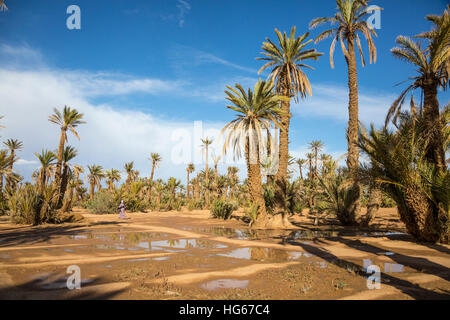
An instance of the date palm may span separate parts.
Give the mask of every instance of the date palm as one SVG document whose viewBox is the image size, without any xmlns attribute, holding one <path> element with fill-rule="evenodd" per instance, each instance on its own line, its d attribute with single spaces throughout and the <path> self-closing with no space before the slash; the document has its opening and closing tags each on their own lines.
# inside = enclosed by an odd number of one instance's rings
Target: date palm
<svg viewBox="0 0 450 320">
<path fill-rule="evenodd" d="M 154 181 L 153 180 L 155 167 L 159 167 L 160 164 L 162 160 L 162 157 L 157 153 L 151 153 L 151 157 L 148 159 L 151 160 L 152 166 L 150 178 L 150 182 Z"/>
<path fill-rule="evenodd" d="M 74 179 L 76 181 L 77 187 L 75 187 L 74 197 L 77 201 L 79 194 L 79 185 L 82 185 L 82 181 L 80 181 L 79 175 L 83 173 L 84 173 L 84 168 L 80 165 L 73 165 L 72 167 L 74 175 L 75 176 Z"/>
<path fill-rule="evenodd" d="M 107 170 L 105 176 L 107 180 L 108 188 L 109 191 L 113 191 L 115 188 L 115 183 L 119 181 L 120 181 L 121 178 L 120 171 L 112 168 L 113 169 Z"/>
<path fill-rule="evenodd" d="M 349 118 L 347 132 L 348 148 L 347 163 L 353 182 L 353 189 L 358 195 L 360 192 L 360 187 L 358 181 L 358 171 L 359 161 L 358 138 L 359 114 L 358 92 L 357 69 L 355 49 L 357 45 L 361 59 L 362 67 L 366 66 L 359 34 L 362 34 L 367 41 L 368 45 L 370 63 L 376 62 L 377 54 L 372 36 L 377 36 L 375 30 L 369 26 L 366 20 L 369 12 L 382 9 L 378 7 L 368 7 L 368 1 L 364 0 L 336 0 L 338 12 L 332 17 L 321 17 L 313 19 L 310 23 L 310 30 L 324 23 L 336 24 L 336 27 L 326 30 L 319 34 L 314 43 L 316 43 L 330 37 L 333 38 L 330 48 L 330 66 L 334 68 L 333 58 L 336 44 L 339 40 L 348 68 L 349 105 L 348 106 Z M 359 197 L 355 197 L 354 210 L 349 211 L 354 218 L 360 209 Z"/>
<path fill-rule="evenodd" d="M 450 5 L 441 16 L 430 15 L 426 18 L 433 23 L 434 27 L 431 31 L 423 33 L 415 37 L 424 38 L 428 43 L 427 48 L 422 48 L 421 43 L 404 36 L 400 36 L 396 38 L 397 47 L 391 49 L 392 54 L 396 57 L 413 65 L 417 71 L 418 75 L 412 78 L 413 83 L 408 86 L 393 103 L 386 118 L 386 125 L 391 120 L 395 123 L 407 94 L 417 89 L 421 90 L 423 94 L 423 107 L 424 117 L 427 128 L 426 133 L 429 137 L 430 141 L 426 155 L 427 159 L 433 163 L 442 171 L 446 169 L 445 158 L 445 154 L 443 146 L 443 130 L 441 122 L 439 120 L 440 109 L 437 94 L 438 87 L 445 90 L 448 88 L 449 83 L 450 61 L 450 22 L 449 11 Z"/>
<path fill-rule="evenodd" d="M 306 160 L 304 159 L 299 158 L 297 159 L 296 160 L 296 164 L 298 165 L 299 169 L 299 171 L 300 179 L 303 180 L 303 176 L 302 171 L 303 166 L 306 164 Z"/>
<path fill-rule="evenodd" d="M 56 157 L 54 153 L 48 150 L 43 149 L 39 155 L 39 153 L 35 153 L 35 155 L 38 159 L 40 163 L 41 167 L 39 170 L 39 175 L 38 173 L 39 181 L 39 185 L 41 192 L 43 191 L 49 179 L 53 174 Z"/>
<path fill-rule="evenodd" d="M 64 106 L 62 114 L 58 109 L 54 108 L 54 113 L 47 118 L 51 122 L 60 126 L 60 138 L 57 156 L 57 159 L 55 175 L 55 185 L 58 191 L 61 184 L 62 166 L 65 142 L 67 142 L 67 130 L 71 131 L 79 140 L 80 138 L 76 129 L 76 127 L 81 124 L 86 123 L 82 120 L 83 118 L 83 114 L 78 112 L 76 109 L 71 109 L 70 107 Z"/>
<path fill-rule="evenodd" d="M 221 134 L 226 133 L 223 148 L 224 155 L 232 147 L 233 157 L 241 158 L 241 148 L 244 147 L 247 166 L 248 182 L 248 186 L 250 197 L 253 203 L 258 206 L 259 216 L 257 223 L 259 227 L 270 226 L 271 222 L 270 216 L 267 216 L 265 203 L 263 195 L 261 170 L 260 165 L 260 156 L 266 153 L 267 142 L 264 136 L 265 133 L 270 135 L 270 130 L 273 126 L 284 129 L 278 119 L 283 115 L 283 111 L 280 106 L 280 102 L 289 101 L 289 97 L 276 95 L 273 91 L 273 82 L 259 81 L 255 84 L 253 92 L 249 87 L 247 93 L 240 84 L 236 84 L 234 88 L 227 86 L 226 95 L 226 99 L 233 104 L 226 107 L 237 112 L 236 119 L 228 123 L 222 130 Z"/>
<path fill-rule="evenodd" d="M 76 157 L 78 153 L 76 149 L 75 148 L 70 146 L 66 146 L 64 150 L 63 157 L 63 167 L 61 184 L 59 193 L 58 204 L 57 206 L 58 208 L 62 206 L 62 202 L 65 194 L 66 193 L 67 185 L 69 181 L 69 175 L 71 172 L 71 166 L 69 165 L 69 161 L 70 161 Z"/>
<path fill-rule="evenodd" d="M 6 181 L 10 181 L 13 176 L 13 172 L 11 168 L 11 162 L 13 162 L 13 158 L 9 155 L 7 150 L 0 150 L 0 200 L 3 194 L 3 178 L 7 179 L 6 180 Z"/>
<path fill-rule="evenodd" d="M 294 25 L 289 36 L 275 29 L 278 40 L 278 45 L 267 38 L 262 47 L 264 57 L 257 57 L 258 60 L 268 61 L 259 71 L 259 73 L 266 69 L 272 69 L 269 78 L 275 85 L 275 91 L 277 95 L 284 96 L 297 100 L 299 95 L 302 99 L 308 95 L 312 95 L 311 85 L 304 69 L 314 69 L 305 63 L 306 60 L 317 60 L 324 53 L 320 53 L 313 49 L 305 49 L 313 40 L 306 40 L 310 33 L 306 33 L 301 36 L 295 36 L 296 28 Z M 291 113 L 290 112 L 290 98 L 281 102 L 283 113 L 281 120 L 281 124 L 285 130 L 280 131 L 279 144 L 279 157 L 278 170 L 275 176 L 276 188 L 275 196 L 276 200 L 276 212 L 284 209 L 289 151 L 289 130 Z"/>
<path fill-rule="evenodd" d="M 190 200 L 190 174 L 194 172 L 195 171 L 195 167 L 193 163 L 189 163 L 186 169 L 187 175 L 187 181 L 186 188 L 187 200 Z"/>
<path fill-rule="evenodd" d="M 205 151 L 205 158 L 206 162 L 205 171 L 205 179 L 209 184 L 209 176 L 208 159 L 208 155 L 209 147 L 213 142 L 213 140 L 207 137 L 205 139 L 201 139 L 202 144 Z M 210 193 L 209 188 L 210 187 L 206 188 L 206 206 L 209 207 L 210 201 Z"/>
<path fill-rule="evenodd" d="M 101 181 L 105 176 L 105 174 L 102 166 L 93 164 L 95 165 L 89 165 L 87 166 L 89 171 L 89 173 L 87 177 L 89 182 L 90 188 L 89 193 L 91 201 L 92 200 L 94 196 L 95 188 L 97 186 L 101 187 Z"/>
<path fill-rule="evenodd" d="M 317 140 L 314 140 L 308 144 L 310 145 L 309 149 L 313 152 L 314 156 L 314 160 L 315 162 L 314 171 L 316 177 L 318 174 L 318 153 L 323 150 L 324 145 L 321 141 Z"/>
<path fill-rule="evenodd" d="M 134 169 L 134 161 L 130 161 L 132 162 L 125 163 L 124 167 L 125 171 L 127 174 L 127 178 L 125 183 L 128 188 L 134 180 L 135 181 L 137 177 L 137 173 Z"/>
<path fill-rule="evenodd" d="M 20 140 L 14 139 L 8 139 L 7 141 L 3 142 L 6 147 L 10 150 L 10 157 L 12 161 L 11 160 L 9 164 L 10 166 L 9 170 L 13 171 L 13 166 L 16 160 L 17 160 L 16 155 L 16 151 L 24 149 L 23 148 L 23 144 Z M 5 180 L 7 181 L 7 185 L 11 188 L 14 186 L 12 181 L 10 180 Z"/>
</svg>

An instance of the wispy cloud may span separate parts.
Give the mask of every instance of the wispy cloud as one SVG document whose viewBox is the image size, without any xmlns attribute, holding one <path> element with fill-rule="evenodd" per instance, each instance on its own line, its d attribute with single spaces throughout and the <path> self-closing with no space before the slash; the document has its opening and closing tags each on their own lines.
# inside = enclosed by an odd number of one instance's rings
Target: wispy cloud
<svg viewBox="0 0 450 320">
<path fill-rule="evenodd" d="M 236 70 L 243 71 L 254 74 L 257 74 L 258 70 L 238 64 L 232 62 L 216 55 L 187 46 L 181 45 L 174 45 L 171 49 L 169 55 L 170 62 L 172 67 L 179 71 L 186 68 L 187 69 L 207 65 L 220 65 L 231 68 Z"/>
<path fill-rule="evenodd" d="M 186 14 L 190 11 L 191 7 L 189 3 L 185 0 L 177 0 L 177 2 L 176 6 L 178 9 L 178 13 L 177 17 L 178 19 L 178 23 L 180 27 L 183 27 L 185 22 L 185 18 Z"/>
</svg>

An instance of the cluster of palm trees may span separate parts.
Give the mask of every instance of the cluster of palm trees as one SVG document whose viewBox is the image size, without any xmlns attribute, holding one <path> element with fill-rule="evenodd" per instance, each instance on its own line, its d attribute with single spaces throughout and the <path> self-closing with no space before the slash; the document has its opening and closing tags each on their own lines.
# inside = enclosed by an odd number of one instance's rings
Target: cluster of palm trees
<svg viewBox="0 0 450 320">
<path fill-rule="evenodd" d="M 297 37 L 295 26 L 288 35 L 275 29 L 278 41 L 265 40 L 262 47 L 263 56 L 256 59 L 267 61 L 260 71 L 270 68 L 271 72 L 266 82 L 259 80 L 252 89 L 245 90 L 239 83 L 233 88 L 227 86 L 226 97 L 232 104 L 226 107 L 238 113 L 236 119 L 226 125 L 222 131 L 225 135 L 224 154 L 230 149 L 239 157 L 242 147 L 245 151 L 248 174 L 248 187 L 251 199 L 258 207 L 259 218 L 255 225 L 266 227 L 275 226 L 290 226 L 285 217 L 287 203 L 289 150 L 290 100 L 311 95 L 311 86 L 305 73 L 305 69 L 313 69 L 304 62 L 309 59 L 316 60 L 322 55 L 313 48 L 305 49 L 313 40 L 307 40 L 309 32 Z M 346 179 L 340 179 L 334 191 L 322 180 L 322 185 L 329 200 L 335 199 L 335 205 L 339 203 L 338 218 L 345 225 L 366 224 L 370 217 L 360 217 L 362 212 L 360 203 L 361 183 L 368 180 L 374 197 L 379 198 L 381 186 L 398 202 L 407 201 L 382 184 L 395 185 L 394 179 L 383 180 L 383 175 L 361 176 L 362 169 L 358 159 L 360 149 L 370 156 L 373 167 L 378 167 L 382 170 L 392 146 L 385 146 L 382 155 L 373 152 L 374 146 L 368 146 L 368 140 L 360 133 L 356 52 L 357 47 L 363 67 L 365 63 L 360 37 L 364 37 L 368 44 L 370 63 L 376 62 L 377 53 L 373 38 L 377 34 L 366 22 L 368 13 L 379 8 L 368 7 L 367 0 L 336 0 L 338 10 L 334 16 L 313 19 L 308 27 L 312 29 L 326 23 L 333 24 L 333 28 L 321 32 L 315 39 L 315 43 L 331 37 L 330 62 L 332 69 L 335 46 L 339 42 L 348 67 L 348 81 L 349 93 L 347 139 L 348 143 Z M 387 116 L 385 130 L 391 120 L 398 127 L 397 121 L 401 116 L 401 106 L 409 91 L 420 90 L 423 97 L 419 113 L 415 108 L 412 116 L 423 116 L 423 127 L 419 135 L 426 137 L 423 144 L 416 147 L 425 148 L 424 157 L 429 167 L 435 168 L 429 179 L 448 183 L 448 169 L 446 165 L 444 148 L 448 148 L 448 113 L 441 114 L 437 94 L 437 87 L 446 89 L 449 83 L 450 53 L 450 26 L 447 9 L 441 16 L 430 15 L 426 18 L 434 24 L 433 30 L 415 36 L 425 40 L 427 46 L 423 47 L 419 42 L 403 36 L 397 38 L 398 47 L 391 50 L 394 56 L 411 63 L 417 67 L 418 74 L 413 81 L 393 104 Z M 405 211 L 401 216 L 411 233 L 418 238 L 433 241 L 448 241 L 449 220 L 448 209 L 448 187 L 439 191 L 439 196 L 422 191 L 423 205 L 432 208 L 419 215 L 413 205 L 403 205 Z M 260 165 L 265 153 L 275 153 L 267 148 L 272 138 L 269 130 L 274 127 L 279 131 L 278 145 L 275 154 L 277 169 L 274 179 L 275 197 L 275 208 L 272 215 L 267 215 Z M 309 173 L 317 177 L 317 154 L 321 147 L 320 143 L 314 141 L 311 145 L 314 151 L 307 157 L 315 159 L 314 168 Z M 418 168 L 403 162 L 406 172 L 413 172 Z M 403 195 L 408 188 L 405 181 L 396 192 Z M 416 227 L 424 217 L 427 222 L 423 227 Z M 370 136 L 375 140 L 375 132 Z M 301 166 L 305 160 L 299 160 Z M 408 218 L 417 215 L 414 219 Z"/>
<path fill-rule="evenodd" d="M 363 68 L 366 64 L 360 37 L 364 37 L 368 45 L 370 63 L 376 62 L 377 53 L 373 38 L 377 34 L 366 22 L 368 12 L 382 9 L 369 7 L 367 0 L 336 0 L 337 10 L 334 16 L 313 19 L 309 25 L 310 30 L 326 23 L 334 27 L 323 31 L 313 40 L 308 32 L 298 36 L 293 26 L 289 34 L 275 29 L 276 40 L 267 39 L 263 42 L 261 56 L 256 58 L 265 62 L 259 71 L 270 70 L 268 78 L 257 82 L 252 88 L 245 89 L 239 84 L 226 87 L 225 94 L 229 109 L 237 113 L 236 117 L 223 128 L 224 143 L 222 155 L 213 155 L 213 169 L 209 162 L 212 140 L 207 137 L 201 139 L 206 166 L 194 176 L 196 168 L 191 162 L 186 166 L 187 182 L 185 187 L 174 176 L 166 180 L 154 179 L 155 170 L 161 164 L 162 158 L 158 153 L 150 153 L 151 173 L 149 177 L 141 178 L 132 161 L 124 164 L 125 182 L 119 186 L 123 174 L 117 169 L 104 170 L 102 166 L 94 164 L 87 166 L 85 182 L 79 176 L 85 172 L 83 167 L 72 163 L 78 150 L 66 144 L 70 133 L 79 138 L 76 128 L 83 123 L 83 114 L 67 106 L 60 112 L 56 108 L 48 120 L 60 128 L 60 140 L 56 151 L 43 150 L 35 155 L 42 166 L 32 174 L 36 188 L 19 184 L 21 177 L 12 170 L 18 153 L 23 147 L 22 141 L 9 139 L 3 143 L 8 148 L 0 151 L 0 210 L 17 206 L 17 195 L 21 193 L 33 195 L 33 200 L 20 208 L 32 208 L 34 224 L 50 220 L 52 212 L 69 210 L 75 204 L 95 203 L 97 194 L 112 198 L 113 207 L 123 198 L 131 210 L 155 209 L 159 210 L 206 208 L 211 208 L 216 201 L 232 201 L 237 206 L 247 207 L 252 226 L 257 228 L 290 227 L 289 213 L 301 212 L 305 206 L 318 215 L 322 213 L 335 214 L 343 225 L 368 225 L 379 207 L 382 193 L 391 197 L 396 203 L 402 220 L 411 234 L 420 240 L 449 242 L 449 192 L 450 181 L 446 158 L 449 145 L 449 105 L 441 110 L 437 96 L 438 88 L 447 89 L 449 82 L 450 54 L 450 28 L 449 7 L 440 15 L 430 15 L 426 17 L 433 25 L 433 29 L 410 38 L 400 35 L 396 40 L 397 46 L 390 51 L 394 56 L 412 64 L 416 69 L 416 76 L 390 107 L 384 128 L 367 130 L 359 123 L 358 87 L 356 53 L 358 49 Z M 348 83 L 349 91 L 347 139 L 348 145 L 346 167 L 338 167 L 338 161 L 323 153 L 324 143 L 313 139 L 305 159 L 295 159 L 289 155 L 290 103 L 313 94 L 306 71 L 314 69 L 306 63 L 324 55 L 311 46 L 328 38 L 332 38 L 329 54 L 331 69 L 336 44 L 340 45 L 348 67 Z M 230 152 L 237 158 L 245 156 L 248 178 L 240 184 L 237 167 L 229 166 L 225 174 L 220 174 L 218 168 L 222 156 Z M 362 210 L 362 195 L 369 193 L 366 213 Z M 368 156 L 369 163 L 359 164 L 360 151 Z M 410 94 L 410 108 L 407 112 L 401 107 Z M 292 167 L 298 167 L 299 178 L 293 181 Z M 421 93 L 419 105 L 414 100 L 414 91 Z M 102 188 L 102 179 L 106 179 L 107 189 Z M 84 186 L 87 181 L 90 193 Z"/>
</svg>

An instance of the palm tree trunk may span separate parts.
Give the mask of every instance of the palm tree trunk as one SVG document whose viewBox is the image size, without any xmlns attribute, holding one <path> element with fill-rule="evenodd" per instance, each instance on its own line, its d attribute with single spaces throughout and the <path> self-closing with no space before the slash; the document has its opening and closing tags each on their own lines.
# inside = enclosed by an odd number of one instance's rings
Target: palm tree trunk
<svg viewBox="0 0 450 320">
<path fill-rule="evenodd" d="M 352 190 L 359 195 L 360 193 L 360 186 L 358 180 L 359 152 L 358 145 L 358 135 L 359 127 L 358 112 L 359 114 L 358 105 L 358 93 L 357 72 L 354 40 L 348 40 L 347 43 L 349 56 L 346 56 L 348 68 L 349 105 L 348 106 L 349 117 L 347 135 L 348 147 L 347 164 L 352 181 Z M 350 216 L 346 217 L 345 221 L 340 222 L 347 225 L 352 225 L 356 224 L 356 216 L 360 210 L 360 201 L 358 196 L 357 199 L 350 209 Z"/>
<path fill-rule="evenodd" d="M 209 208 L 210 202 L 209 181 L 209 175 L 208 158 L 208 146 L 206 146 L 206 169 L 205 180 L 207 184 L 206 193 L 206 204 L 207 208 Z"/>
<path fill-rule="evenodd" d="M 286 184 L 287 176 L 287 170 L 289 154 L 289 137 L 290 115 L 290 101 L 281 101 L 281 108 L 283 112 L 283 116 L 281 118 L 281 124 L 285 130 L 280 129 L 279 142 L 279 158 L 278 169 L 275 178 L 274 212 L 277 214 L 284 213 L 285 209 Z M 289 92 L 286 88 L 283 93 L 285 96 L 289 96 Z"/>
<path fill-rule="evenodd" d="M 66 128 L 62 127 L 61 130 L 59 146 L 58 151 L 56 168 L 55 175 L 55 184 L 56 190 L 60 190 L 61 179 L 62 169 L 62 163 L 64 150 L 64 146 L 66 138 Z"/>
<path fill-rule="evenodd" d="M 379 184 L 374 184 L 374 183 L 370 185 L 369 194 L 369 200 L 367 206 L 367 211 L 365 217 L 362 218 L 360 224 L 363 226 L 368 226 L 375 217 L 381 205 L 382 197 L 381 189 Z"/>
<path fill-rule="evenodd" d="M 190 195 L 189 192 L 190 194 L 189 178 L 189 171 L 187 171 L 187 183 L 186 187 L 187 201 L 191 200 L 190 199 Z"/>
<path fill-rule="evenodd" d="M 425 123 L 427 127 L 427 132 L 430 136 L 430 142 L 427 149 L 426 156 L 431 163 L 435 164 L 439 171 L 443 172 L 446 168 L 445 155 L 443 143 L 443 129 L 439 111 L 439 102 L 437 98 L 437 84 L 431 81 L 423 87 L 424 97 L 424 113 Z"/>
<path fill-rule="evenodd" d="M 58 194 L 58 199 L 57 208 L 59 208 L 62 206 L 65 193 L 67 188 L 68 180 L 68 165 L 65 163 L 64 162 L 63 168 L 62 177 L 59 195 Z"/>
<path fill-rule="evenodd" d="M 255 164 L 251 159 L 250 161 L 251 157 L 249 154 L 249 144 L 248 139 L 245 148 L 246 157 L 247 163 L 248 179 L 247 181 L 250 198 L 252 202 L 258 205 L 258 211 L 259 213 L 258 220 L 265 222 L 267 216 L 262 186 L 262 179 L 259 161 L 259 152 L 255 150 L 257 160 Z"/>
<path fill-rule="evenodd" d="M 92 200 L 94 196 L 94 193 L 95 183 L 91 181 L 90 184 L 90 199 Z"/>
</svg>

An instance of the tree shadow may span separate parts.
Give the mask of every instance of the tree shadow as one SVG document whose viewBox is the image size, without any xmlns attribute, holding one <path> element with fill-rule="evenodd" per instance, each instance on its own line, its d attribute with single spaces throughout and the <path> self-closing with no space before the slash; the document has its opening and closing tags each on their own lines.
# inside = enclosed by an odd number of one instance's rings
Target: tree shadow
<svg viewBox="0 0 450 320">
<path fill-rule="evenodd" d="M 450 269 L 446 267 L 436 263 L 424 258 L 415 257 L 411 257 L 400 253 L 394 253 L 388 257 L 397 263 L 408 267 L 416 270 L 420 272 L 436 276 L 442 278 L 443 280 L 450 281 Z M 385 255 L 386 249 L 381 248 L 365 242 L 361 242 L 360 240 L 338 239 L 338 241 L 342 243 L 351 248 L 370 253 L 378 255 Z"/>
<path fill-rule="evenodd" d="M 20 227 L 16 228 L 0 229 L 0 247 L 18 246 L 19 245 L 40 243 L 48 241 L 57 236 L 70 236 L 88 231 L 88 228 L 95 226 L 116 226 L 121 222 L 94 222 L 87 226 L 85 225 L 78 225 L 74 224 L 68 225 L 57 225 L 35 226 Z"/>
<path fill-rule="evenodd" d="M 66 285 L 66 277 L 60 277 L 48 282 L 48 280 L 57 274 L 52 273 L 46 278 L 40 278 L 29 281 L 22 284 L 9 286 L 0 288 L 0 300 L 73 300 L 87 299 L 90 300 L 104 300 L 113 298 L 126 290 L 127 289 L 118 289 L 107 292 L 97 292 L 93 286 L 101 284 L 103 278 L 97 277 L 89 280 L 89 284 L 81 284 L 81 289 L 69 290 Z"/>
<path fill-rule="evenodd" d="M 409 281 L 397 278 L 387 273 L 381 272 L 381 282 L 392 286 L 415 299 L 449 299 L 449 295 L 432 291 L 421 287 L 420 286 Z M 321 248 L 298 242 L 290 241 L 289 244 L 301 247 L 302 249 L 311 254 L 321 258 L 331 264 L 339 267 L 343 269 L 348 269 L 349 267 L 356 272 L 356 274 L 364 278 L 366 278 L 369 274 L 365 273 L 362 267 L 359 265 L 347 260 L 341 259 L 330 252 Z"/>
</svg>

